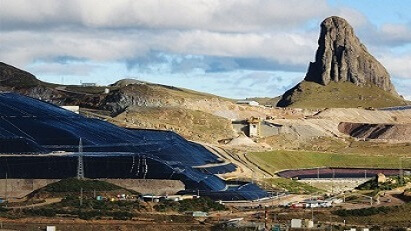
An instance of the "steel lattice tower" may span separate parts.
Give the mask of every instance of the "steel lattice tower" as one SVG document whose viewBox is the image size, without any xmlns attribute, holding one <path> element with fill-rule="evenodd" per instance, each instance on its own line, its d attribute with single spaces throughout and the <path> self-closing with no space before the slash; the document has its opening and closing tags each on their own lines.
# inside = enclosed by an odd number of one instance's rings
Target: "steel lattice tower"
<svg viewBox="0 0 411 231">
<path fill-rule="evenodd" d="M 84 179 L 84 172 L 83 157 L 83 153 L 82 140 L 80 137 L 79 143 L 78 154 L 78 158 L 77 175 L 77 179 Z"/>
</svg>

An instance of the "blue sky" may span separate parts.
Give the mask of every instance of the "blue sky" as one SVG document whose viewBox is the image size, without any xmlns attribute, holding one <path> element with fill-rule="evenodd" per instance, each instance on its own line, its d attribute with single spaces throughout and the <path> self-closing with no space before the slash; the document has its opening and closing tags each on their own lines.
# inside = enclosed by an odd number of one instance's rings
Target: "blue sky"
<svg viewBox="0 0 411 231">
<path fill-rule="evenodd" d="M 175 0 L 122 0 L 110 1 L 86 0 L 0 0 L 0 60 L 33 73 L 41 80 L 67 84 L 78 84 L 82 82 L 96 82 L 102 85 L 109 84 L 123 78 L 133 78 L 158 83 L 189 88 L 232 98 L 259 96 L 273 97 L 281 94 L 303 79 L 309 63 L 314 59 L 321 20 L 329 16 L 336 15 L 346 18 L 353 27 L 357 35 L 367 48 L 388 70 L 398 92 L 411 100 L 411 15 L 411 5 L 406 1 L 393 0 L 389 1 L 369 0 L 356 1 L 326 0 Z"/>
</svg>

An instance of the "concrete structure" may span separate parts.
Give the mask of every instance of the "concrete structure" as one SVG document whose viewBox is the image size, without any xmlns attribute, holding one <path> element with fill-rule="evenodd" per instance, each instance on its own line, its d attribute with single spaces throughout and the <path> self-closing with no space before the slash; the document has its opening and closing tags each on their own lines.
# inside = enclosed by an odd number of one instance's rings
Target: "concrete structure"
<svg viewBox="0 0 411 231">
<path fill-rule="evenodd" d="M 302 220 L 300 219 L 292 219 L 291 222 L 291 228 L 303 228 L 302 224 Z"/>
<path fill-rule="evenodd" d="M 73 112 L 77 114 L 79 114 L 79 110 L 80 110 L 79 106 L 60 106 L 65 109 Z"/>
<path fill-rule="evenodd" d="M 251 106 L 259 106 L 259 103 L 255 101 L 243 100 L 241 101 L 237 101 L 237 104 L 243 104 Z"/>
<path fill-rule="evenodd" d="M 255 125 L 259 126 L 258 135 L 260 137 L 266 137 L 275 135 L 279 135 L 282 132 L 287 128 L 283 128 L 283 125 L 271 123 L 264 120 L 261 120 L 259 124 L 258 123 Z M 233 128 L 238 132 L 242 132 L 246 135 L 250 137 L 250 124 L 247 120 L 243 120 L 241 121 L 232 121 Z"/>
<path fill-rule="evenodd" d="M 106 94 L 110 93 L 110 89 L 109 88 L 105 88 L 104 91 L 105 95 Z"/>
<path fill-rule="evenodd" d="M 56 227 L 54 226 L 47 226 L 46 229 L 46 231 L 56 231 Z"/>
<path fill-rule="evenodd" d="M 261 122 L 260 118 L 251 117 L 251 118 L 247 120 L 247 122 L 249 125 L 249 137 L 259 137 L 261 133 L 260 130 L 261 126 Z"/>
</svg>

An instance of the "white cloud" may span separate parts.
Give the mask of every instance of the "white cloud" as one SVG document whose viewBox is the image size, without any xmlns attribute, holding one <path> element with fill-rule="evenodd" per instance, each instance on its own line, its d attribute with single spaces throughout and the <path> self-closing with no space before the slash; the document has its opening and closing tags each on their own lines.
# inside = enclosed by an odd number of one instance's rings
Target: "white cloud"
<svg viewBox="0 0 411 231">
<path fill-rule="evenodd" d="M 355 29 L 359 29 L 360 28 L 369 26 L 369 22 L 367 18 L 360 12 L 354 9 L 345 7 L 343 7 L 335 10 L 336 16 L 342 17 L 342 18 L 346 19 L 351 26 Z"/>
<path fill-rule="evenodd" d="M 243 33 L 221 33 L 205 31 L 173 31 L 153 32 L 149 30 L 127 31 L 127 36 L 111 31 L 92 30 L 88 31 L 62 31 L 56 30 L 46 34 L 42 31 L 35 32 L 29 31 L 9 31 L 3 32 L 0 41 L 2 45 L 0 51 L 2 59 L 16 64 L 25 65 L 35 60 L 47 60 L 51 61 L 62 56 L 80 58 L 101 61 L 123 60 L 147 55 L 151 50 L 186 55 L 196 55 L 251 58 L 262 58 L 269 59 L 281 64 L 297 65 L 304 66 L 313 58 L 313 54 L 316 48 L 315 39 L 316 35 L 308 33 L 279 33 L 275 34 Z"/>
<path fill-rule="evenodd" d="M 2 0 L 2 6 L 0 10 L 0 19 L 6 27 L 11 26 L 21 27 L 38 26 L 57 26 L 63 24 L 79 24 L 87 27 L 108 28 L 119 28 L 130 27 L 172 29 L 195 29 L 225 31 L 244 31 L 265 29 L 273 27 L 284 27 L 300 23 L 313 17 L 327 14 L 330 10 L 325 0 L 318 1 L 314 0 L 299 1 L 295 0 L 284 1 L 278 0 L 187 0 L 164 1 L 156 0 L 141 0 L 137 1 L 131 0 L 102 1 L 96 0 L 63 0 L 59 1 L 45 0 Z"/>
<path fill-rule="evenodd" d="M 0 59 L 20 65 L 26 65 L 36 60 L 53 60 L 61 56 L 66 56 L 101 61 L 109 61 L 126 60 L 144 56 L 153 51 L 186 55 L 251 58 L 263 58 L 284 65 L 305 67 L 314 56 L 318 31 L 307 31 L 303 28 L 307 20 L 323 18 L 334 13 L 348 16 L 356 22 L 361 18 L 357 11 L 346 9 L 336 10 L 330 8 L 326 1 L 308 0 L 304 1 L 292 0 L 287 1 L 277 0 L 183 0 L 167 1 L 155 0 L 118 0 L 114 1 L 84 0 L 1 0 L 0 17 L 2 35 L 0 41 L 3 45 L 0 49 Z"/>
<path fill-rule="evenodd" d="M 108 28 L 122 28 L 126 27 L 141 28 L 180 29 L 193 29 L 227 31 L 245 31 L 281 27 L 283 28 L 300 23 L 312 18 L 326 15 L 331 11 L 325 0 L 307 0 L 303 1 L 295 0 L 284 1 L 280 0 L 177 0 L 170 1 L 152 0 L 141 0 L 137 1 L 131 0 L 102 1 L 96 0 L 62 0 L 58 1 L 46 0 L 1 0 L 0 19 L 5 27 L 21 27 L 26 28 L 30 26 L 61 26 L 61 24 L 70 25 L 82 25 L 87 27 Z"/>
<path fill-rule="evenodd" d="M 23 68 L 36 63 L 42 63 L 37 66 L 31 66 L 31 70 L 48 75 L 58 74 L 67 75 L 86 75 L 102 69 L 104 64 L 97 67 L 86 63 L 126 63 L 131 66 L 135 63 L 148 66 L 147 70 L 159 70 L 172 73 L 175 79 L 177 74 L 194 72 L 198 73 L 215 72 L 222 78 L 233 78 L 232 74 L 223 76 L 221 72 L 241 70 L 284 71 L 305 72 L 309 62 L 314 59 L 319 31 L 319 23 L 324 18 L 333 15 L 344 17 L 354 28 L 361 40 L 386 67 L 392 76 L 405 80 L 411 79 L 411 56 L 406 52 L 394 53 L 392 47 L 401 47 L 411 43 L 411 24 L 387 24 L 377 27 L 357 9 L 345 7 L 332 8 L 326 0 L 154 0 L 118 0 L 112 1 L 90 0 L 0 0 L 0 60 Z M 279 85 L 281 89 L 288 84 L 280 83 L 274 78 L 266 78 L 270 86 Z M 73 59 L 77 62 L 60 63 L 65 59 Z M 294 74 L 293 79 L 300 75 Z"/>
<path fill-rule="evenodd" d="M 404 24 L 384 24 L 379 32 L 378 37 L 381 41 L 380 45 L 381 44 L 385 44 L 389 46 L 402 46 L 407 44 L 411 44 L 411 24 L 408 25 Z"/>
<path fill-rule="evenodd" d="M 40 73 L 43 75 L 55 75 L 59 76 L 72 75 L 87 76 L 93 73 L 93 71 L 103 67 L 95 64 L 86 63 L 82 62 L 71 62 L 69 63 L 48 63 L 44 66 L 43 63 L 36 63 L 31 66 L 29 68 L 31 72 L 36 73 Z"/>
<path fill-rule="evenodd" d="M 394 76 L 398 78 L 411 79 L 411 55 L 408 54 L 404 55 L 400 55 L 394 56 L 390 54 L 384 54 L 380 59 L 381 63 L 386 67 L 391 76 Z"/>
</svg>

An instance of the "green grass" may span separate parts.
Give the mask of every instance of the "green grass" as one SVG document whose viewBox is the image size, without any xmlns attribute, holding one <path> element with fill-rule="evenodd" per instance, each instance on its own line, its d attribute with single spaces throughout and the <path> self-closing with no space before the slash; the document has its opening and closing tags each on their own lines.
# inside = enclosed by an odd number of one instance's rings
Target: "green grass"
<svg viewBox="0 0 411 231">
<path fill-rule="evenodd" d="M 80 189 L 83 189 L 84 196 L 89 196 L 94 194 L 96 192 L 103 196 L 112 195 L 122 194 L 123 193 L 128 194 L 139 195 L 140 193 L 133 190 L 127 189 L 108 182 L 96 180 L 87 179 L 81 180 L 74 178 L 68 178 L 46 185 L 46 186 L 36 190 L 29 194 L 29 198 L 41 198 L 41 199 L 53 197 L 60 197 L 71 196 L 80 194 Z"/>
<path fill-rule="evenodd" d="M 350 138 L 345 140 L 350 144 L 344 143 L 341 139 L 337 139 L 332 137 L 318 137 L 313 139 L 306 143 L 301 143 L 299 149 L 307 151 L 316 151 L 327 152 L 352 154 L 369 155 L 379 155 L 383 153 L 384 155 L 399 156 L 397 155 L 411 157 L 411 143 L 384 143 L 380 142 L 358 141 Z"/>
<path fill-rule="evenodd" d="M 159 98 L 168 99 L 176 101 L 177 100 L 184 101 L 188 99 L 219 99 L 223 101 L 227 101 L 234 102 L 234 100 L 222 97 L 207 93 L 201 92 L 196 91 L 188 89 L 151 83 L 147 83 L 145 84 L 135 84 L 129 85 L 118 90 L 122 91 L 130 94 L 137 93 L 141 96 Z"/>
<path fill-rule="evenodd" d="M 81 187 L 85 191 L 90 191 L 94 190 L 99 191 L 110 191 L 120 189 L 122 188 L 118 186 L 107 182 L 95 180 L 80 180 L 73 178 L 69 178 L 67 179 L 63 179 L 57 182 L 53 183 L 50 184 L 44 187 L 44 190 L 48 192 L 78 192 Z"/>
<path fill-rule="evenodd" d="M 135 216 L 138 211 L 145 210 L 145 206 L 138 201 L 98 201 L 93 198 L 83 198 L 81 206 L 79 197 L 70 196 L 63 199 L 61 202 L 36 208 L 26 208 L 20 211 L 20 217 L 54 217 L 58 215 L 65 215 L 76 216 L 81 219 L 87 220 L 96 219 L 101 219 L 101 217 L 117 220 L 128 220 Z M 14 210 L 0 213 L 0 217 L 7 217 L 13 214 Z"/>
<path fill-rule="evenodd" d="M 362 167 L 385 168 L 399 168 L 399 158 L 395 156 L 384 156 L 383 153 L 379 156 L 373 155 L 340 154 L 316 152 L 296 151 L 291 151 L 279 150 L 277 151 L 250 153 L 248 156 L 251 160 L 265 170 L 271 173 L 286 169 L 308 168 L 319 167 Z M 411 168 L 411 158 L 402 158 L 402 164 L 404 168 Z"/>
<path fill-rule="evenodd" d="M 349 146 L 343 149 L 337 149 L 336 148 L 337 152 L 346 153 L 358 153 L 370 155 L 380 155 L 382 154 L 386 156 L 389 155 L 394 156 L 398 156 L 398 155 L 411 157 L 411 144 L 409 143 L 400 143 L 396 144 L 371 142 L 367 141 L 352 141 Z"/>
<path fill-rule="evenodd" d="M 395 106 L 408 104 L 404 100 L 395 96 L 388 92 L 387 92 L 376 86 L 369 86 L 359 87 L 352 83 L 346 82 L 341 83 L 331 82 L 326 86 L 325 86 L 312 82 L 303 81 L 289 91 L 285 93 L 287 102 L 281 100 L 280 104 L 287 104 L 279 106 L 287 106 L 299 108 L 325 108 L 329 107 L 336 108 L 346 108 L 367 107 L 372 107 L 377 108 Z"/>
<path fill-rule="evenodd" d="M 265 181 L 269 184 L 275 186 L 273 187 L 284 189 L 291 193 L 304 194 L 309 194 L 318 192 L 322 192 L 323 191 L 319 189 L 309 185 L 309 184 L 302 183 L 295 180 L 284 178 L 272 178 L 270 179 L 266 179 Z"/>
</svg>

